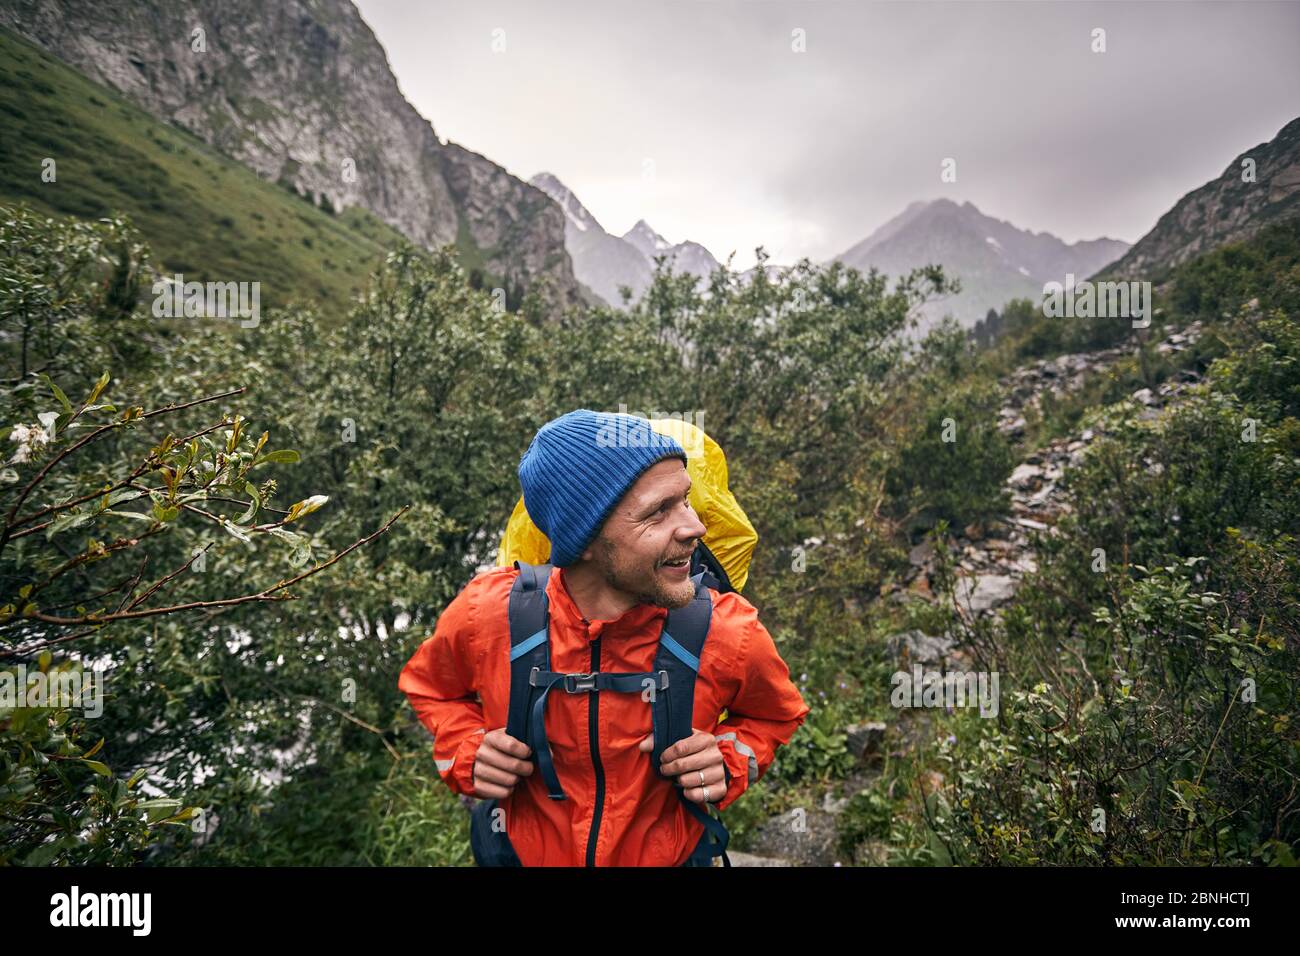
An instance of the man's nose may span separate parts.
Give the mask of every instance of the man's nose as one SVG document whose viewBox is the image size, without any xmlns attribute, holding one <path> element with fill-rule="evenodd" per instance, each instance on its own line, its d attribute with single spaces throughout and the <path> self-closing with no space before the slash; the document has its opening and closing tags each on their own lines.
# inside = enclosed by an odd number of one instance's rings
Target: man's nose
<svg viewBox="0 0 1300 956">
<path fill-rule="evenodd" d="M 707 530 L 698 517 L 692 508 L 690 519 L 678 527 L 677 532 L 677 537 L 682 540 L 701 539 Z"/>
</svg>

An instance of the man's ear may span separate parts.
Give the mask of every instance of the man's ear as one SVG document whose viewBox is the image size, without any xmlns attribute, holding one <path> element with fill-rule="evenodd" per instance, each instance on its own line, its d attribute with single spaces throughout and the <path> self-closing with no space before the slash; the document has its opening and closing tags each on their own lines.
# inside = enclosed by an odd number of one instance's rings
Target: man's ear
<svg viewBox="0 0 1300 956">
<path fill-rule="evenodd" d="M 604 526 L 603 526 L 591 540 L 587 548 L 582 552 L 580 560 L 585 562 L 593 560 L 599 547 L 607 547 L 607 551 L 612 549 L 608 548 L 604 538 Z"/>
</svg>

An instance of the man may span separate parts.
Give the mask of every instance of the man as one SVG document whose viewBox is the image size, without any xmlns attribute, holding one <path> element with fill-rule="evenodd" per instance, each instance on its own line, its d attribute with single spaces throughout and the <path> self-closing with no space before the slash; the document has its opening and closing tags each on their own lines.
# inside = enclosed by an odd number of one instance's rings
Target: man
<svg viewBox="0 0 1300 956">
<path fill-rule="evenodd" d="M 651 765 L 653 742 L 651 707 L 641 694 L 610 691 L 550 694 L 544 705 L 546 741 L 566 799 L 551 799 L 527 744 L 505 733 L 510 687 L 509 596 L 520 569 L 496 568 L 477 576 L 455 597 L 402 672 L 398 684 L 434 738 L 433 757 L 443 779 L 454 792 L 496 801 L 514 859 L 524 866 L 677 866 L 696 859 L 706 829 L 674 790 L 701 807 L 724 809 L 763 773 L 809 712 L 754 607 L 738 594 L 709 589 L 713 607 L 695 681 L 690 736 L 663 750 L 660 776 Z M 645 419 L 578 409 L 543 425 L 521 459 L 518 471 L 528 515 L 551 542 L 551 573 L 547 585 L 551 670 L 555 672 L 650 672 L 668 610 L 684 607 L 696 597 L 689 561 L 705 530 L 688 499 L 691 482 L 681 444 L 651 430 Z"/>
</svg>

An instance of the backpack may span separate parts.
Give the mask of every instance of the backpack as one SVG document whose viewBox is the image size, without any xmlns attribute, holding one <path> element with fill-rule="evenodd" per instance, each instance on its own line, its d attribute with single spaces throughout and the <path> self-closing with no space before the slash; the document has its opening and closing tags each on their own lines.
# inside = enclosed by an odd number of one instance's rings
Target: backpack
<svg viewBox="0 0 1300 956">
<path fill-rule="evenodd" d="M 671 745 L 691 735 L 695 680 L 711 619 L 712 599 L 708 589 L 731 590 L 701 541 L 692 557 L 691 578 L 695 586 L 695 597 L 688 605 L 667 612 L 651 672 L 559 673 L 550 669 L 548 600 L 545 591 L 553 566 L 514 562 L 519 571 L 510 594 L 508 612 L 511 638 L 510 665 L 511 681 L 506 732 L 527 744 L 551 799 L 567 799 L 552 762 L 545 731 L 545 706 L 548 693 L 557 686 L 570 693 L 598 693 L 602 691 L 642 694 L 651 688 L 653 737 L 652 766 L 664 779 L 674 780 L 660 771 L 661 753 Z M 687 799 L 683 788 L 676 791 L 690 813 L 704 825 L 705 832 L 690 865 L 711 865 L 712 858 L 722 856 L 724 867 L 732 866 L 725 852 L 729 837 L 725 825 L 698 804 Z"/>
<path fill-rule="evenodd" d="M 649 427 L 657 433 L 675 439 L 687 454 L 687 469 L 692 481 L 689 501 L 706 528 L 702 541 L 704 548 L 702 562 L 724 587 L 715 589 L 742 592 L 746 584 L 750 562 L 757 542 L 757 533 L 729 488 L 729 473 L 725 455 L 719 445 L 695 424 L 680 418 L 663 418 L 648 420 Z M 520 495 L 508 521 L 497 552 L 496 566 L 509 568 L 516 560 L 539 565 L 549 561 L 551 551 L 549 539 L 532 521 Z"/>
</svg>

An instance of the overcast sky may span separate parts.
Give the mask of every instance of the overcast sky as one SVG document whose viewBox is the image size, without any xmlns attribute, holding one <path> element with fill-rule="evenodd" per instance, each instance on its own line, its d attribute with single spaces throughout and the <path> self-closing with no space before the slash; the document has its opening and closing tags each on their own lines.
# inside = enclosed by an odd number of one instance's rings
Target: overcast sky
<svg viewBox="0 0 1300 956">
<path fill-rule="evenodd" d="M 1300 111 L 1300 2 L 1256 2 L 779 2 L 490 0 L 356 0 L 385 49 L 404 94 L 442 137 L 485 155 L 524 180 L 548 170 L 565 182 L 609 232 L 621 235 L 643 217 L 672 243 L 692 238 L 741 269 L 754 263 L 753 248 L 762 243 L 777 263 L 827 259 L 855 244 L 913 200 L 943 197 L 975 203 L 986 214 L 1072 241 L 1104 235 L 1135 242 L 1182 194 L 1217 176 L 1240 152 L 1269 139 Z M 956 159 L 957 182 L 940 181 L 941 162 Z M 1105 29 L 1105 53 L 1091 51 L 1093 28 Z M 795 30 L 803 31 L 806 52 L 793 51 Z"/>
</svg>

